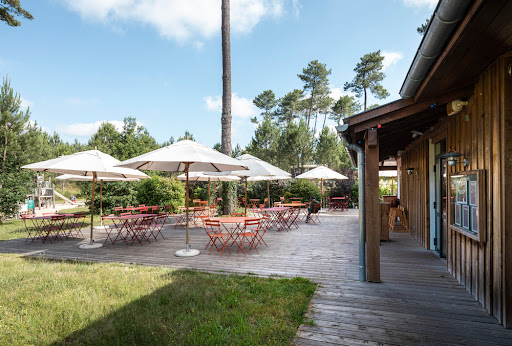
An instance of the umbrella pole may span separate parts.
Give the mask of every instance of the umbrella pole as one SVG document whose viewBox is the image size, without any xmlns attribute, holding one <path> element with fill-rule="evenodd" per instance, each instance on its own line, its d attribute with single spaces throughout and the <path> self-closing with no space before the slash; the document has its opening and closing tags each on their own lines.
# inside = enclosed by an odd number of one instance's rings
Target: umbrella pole
<svg viewBox="0 0 512 346">
<path fill-rule="evenodd" d="M 93 173 L 92 187 L 91 206 L 90 210 L 91 212 L 90 231 L 90 244 L 92 245 L 94 241 L 93 238 L 93 223 L 94 205 L 94 201 L 95 187 L 96 177 L 96 173 Z"/>
<path fill-rule="evenodd" d="M 199 255 L 199 250 L 193 249 L 190 248 L 189 239 L 189 183 L 189 162 L 185 163 L 186 181 L 186 193 L 185 197 L 186 199 L 185 203 L 186 203 L 185 207 L 186 219 L 186 249 L 177 251 L 174 256 L 183 257 L 187 257 Z"/>
<path fill-rule="evenodd" d="M 209 206 L 211 202 L 210 193 L 210 178 L 208 178 L 208 204 Z"/>
<path fill-rule="evenodd" d="M 267 180 L 267 198 L 268 206 L 270 209 L 270 201 L 269 186 L 269 180 Z"/>
<path fill-rule="evenodd" d="M 247 198 L 247 176 L 245 179 L 245 213 L 247 216 L 247 201 L 248 203 Z"/>
<path fill-rule="evenodd" d="M 214 185 L 213 190 L 214 199 L 213 204 L 216 205 L 217 205 L 216 200 L 216 181 L 214 181 Z"/>
<path fill-rule="evenodd" d="M 103 180 L 100 180 L 100 226 L 103 226 L 102 221 L 102 194 Z"/>
<path fill-rule="evenodd" d="M 189 205 L 189 163 L 185 163 L 186 169 L 186 202 L 185 206 L 186 214 L 186 251 L 188 251 L 190 247 L 189 244 L 189 209 L 188 211 Z"/>
<path fill-rule="evenodd" d="M 323 206 L 323 180 L 321 177 L 321 206 Z"/>
<path fill-rule="evenodd" d="M 391 179 L 392 177 L 391 182 L 391 195 L 394 195 L 394 178 L 392 175 Z"/>
</svg>

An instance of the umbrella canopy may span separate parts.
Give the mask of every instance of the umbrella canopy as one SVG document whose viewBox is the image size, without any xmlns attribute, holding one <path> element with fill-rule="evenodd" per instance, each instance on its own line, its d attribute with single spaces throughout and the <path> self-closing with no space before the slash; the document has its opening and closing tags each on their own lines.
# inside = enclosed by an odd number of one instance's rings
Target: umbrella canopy
<svg viewBox="0 0 512 346">
<path fill-rule="evenodd" d="M 128 178 L 147 178 L 148 176 L 144 173 L 134 169 L 115 167 L 120 161 L 107 154 L 97 150 L 89 150 L 44 161 L 23 166 L 21 168 L 39 171 L 66 174 L 73 174 L 83 176 L 92 176 L 92 193 L 91 200 L 94 202 L 94 194 L 95 182 L 98 177 L 103 178 L 109 177 Z M 90 240 L 89 244 L 83 244 L 80 248 L 90 248 L 101 247 L 101 243 L 94 244 L 93 233 L 94 203 L 91 202 L 91 213 Z"/>
<path fill-rule="evenodd" d="M 315 179 L 332 180 L 340 180 L 347 179 L 349 178 L 328 168 L 324 166 L 320 166 L 297 176 L 296 178 L 301 179 L 309 179 L 313 180 Z"/>
<path fill-rule="evenodd" d="M 297 176 L 296 179 L 303 179 L 316 180 L 320 179 L 321 184 L 321 202 L 323 205 L 323 180 L 341 180 L 349 178 L 324 166 L 320 166 Z"/>
<path fill-rule="evenodd" d="M 291 175 L 287 172 L 275 166 L 252 155 L 248 154 L 244 154 L 236 158 L 248 166 L 248 170 L 240 171 L 234 171 L 224 173 L 227 174 L 246 178 L 245 185 L 245 209 L 247 212 L 247 181 L 270 180 L 286 179 L 291 178 Z M 268 184 L 267 183 L 268 201 L 270 204 L 269 189 Z"/>
<path fill-rule="evenodd" d="M 131 178 L 147 178 L 148 176 L 144 173 L 134 169 L 130 169 L 116 166 L 120 161 L 109 155 L 97 150 L 89 150 L 44 161 L 23 166 L 22 168 L 38 171 L 85 176 L 96 176 L 97 178 L 108 177 Z"/>
<path fill-rule="evenodd" d="M 196 172 L 200 171 L 213 172 L 218 172 L 236 170 L 246 170 L 247 166 L 239 161 L 208 147 L 189 140 L 183 140 L 173 144 L 127 160 L 117 166 L 139 169 L 173 172 L 185 172 L 186 176 L 186 207 L 189 203 L 189 172 Z M 177 256 L 191 256 L 199 254 L 199 251 L 190 249 L 189 239 L 188 207 L 186 208 L 186 249 L 175 252 Z"/>
<path fill-rule="evenodd" d="M 188 165 L 188 172 L 198 172 L 202 171 L 209 172 L 219 172 L 235 170 L 246 170 L 248 166 L 234 159 L 215 150 L 190 140 L 183 140 L 173 144 L 147 153 L 122 162 L 118 167 L 171 172 L 185 172 Z"/>
</svg>

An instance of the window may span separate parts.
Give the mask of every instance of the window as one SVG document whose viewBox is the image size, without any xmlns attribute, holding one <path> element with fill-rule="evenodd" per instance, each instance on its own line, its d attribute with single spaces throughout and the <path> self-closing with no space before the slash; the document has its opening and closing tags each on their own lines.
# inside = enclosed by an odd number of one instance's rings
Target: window
<svg viewBox="0 0 512 346">
<path fill-rule="evenodd" d="M 478 241 L 485 242 L 485 170 L 478 170 L 476 171 L 468 171 L 455 173 L 450 175 L 450 192 L 449 196 L 450 204 L 450 228 Z"/>
</svg>

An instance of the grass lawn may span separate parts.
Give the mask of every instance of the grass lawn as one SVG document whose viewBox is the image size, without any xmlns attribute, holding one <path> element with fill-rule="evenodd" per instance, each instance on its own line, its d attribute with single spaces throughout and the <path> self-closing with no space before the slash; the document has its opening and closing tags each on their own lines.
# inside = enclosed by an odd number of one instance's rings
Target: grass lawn
<svg viewBox="0 0 512 346">
<path fill-rule="evenodd" d="M 253 276 L 211 274 L 191 271 L 173 270 L 165 268 L 115 264 L 99 264 L 53 261 L 37 258 L 25 258 L 14 255 L 0 255 L 0 345 L 50 344 L 145 345 L 178 344 L 188 345 L 289 344 L 301 322 L 317 285 L 301 278 L 289 279 L 261 278 Z"/>
<path fill-rule="evenodd" d="M 26 238 L 27 234 L 24 222 L 22 219 L 15 219 L 7 221 L 0 222 L 0 241 L 5 240 L 15 239 L 22 238 Z M 84 212 L 88 215 L 85 219 L 84 228 L 90 227 L 90 213 L 88 207 L 78 207 L 80 208 L 64 209 L 59 211 L 58 213 L 78 213 Z M 94 221 L 94 225 L 100 225 L 100 216 L 95 213 Z"/>
</svg>

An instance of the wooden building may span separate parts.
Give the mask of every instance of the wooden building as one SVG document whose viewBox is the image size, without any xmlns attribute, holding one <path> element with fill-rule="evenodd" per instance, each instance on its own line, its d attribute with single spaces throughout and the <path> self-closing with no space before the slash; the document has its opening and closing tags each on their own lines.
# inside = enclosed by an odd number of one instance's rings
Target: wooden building
<svg viewBox="0 0 512 346">
<path fill-rule="evenodd" d="M 349 142 L 365 149 L 365 158 L 367 241 L 372 228 L 378 227 L 378 190 L 374 186 L 380 162 L 393 157 L 398 161 L 400 204 L 405 207 L 410 234 L 426 248 L 437 252 L 441 258 L 445 258 L 448 270 L 486 309 L 508 328 L 512 328 L 512 0 L 453 0 L 440 0 L 401 90 L 401 99 L 346 119 L 342 135 Z M 368 259 L 368 275 L 374 275 L 375 265 Z M 355 163 L 356 155 L 351 151 L 351 157 Z"/>
</svg>

